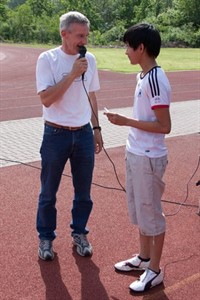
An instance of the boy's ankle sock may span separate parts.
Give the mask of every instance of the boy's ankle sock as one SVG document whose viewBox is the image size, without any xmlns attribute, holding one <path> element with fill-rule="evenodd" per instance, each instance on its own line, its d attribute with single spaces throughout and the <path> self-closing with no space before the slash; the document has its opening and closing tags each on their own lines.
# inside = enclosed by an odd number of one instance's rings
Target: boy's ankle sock
<svg viewBox="0 0 200 300">
<path fill-rule="evenodd" d="M 144 259 L 140 256 L 138 254 L 138 258 L 142 261 L 147 262 L 151 259 L 150 258 L 146 259 Z"/>
<path fill-rule="evenodd" d="M 150 269 L 152 268 L 147 268 L 156 274 L 158 274 L 156 275 L 160 274 L 161 270 L 158 271 L 160 272 L 155 272 L 157 271 Z"/>
</svg>

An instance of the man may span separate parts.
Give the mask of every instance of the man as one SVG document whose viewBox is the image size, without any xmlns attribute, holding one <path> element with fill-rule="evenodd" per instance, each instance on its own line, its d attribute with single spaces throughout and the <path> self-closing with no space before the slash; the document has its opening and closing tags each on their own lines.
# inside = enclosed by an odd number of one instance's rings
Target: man
<svg viewBox="0 0 200 300">
<path fill-rule="evenodd" d="M 129 213 L 132 223 L 138 225 L 140 243 L 139 254 L 127 260 L 115 264 L 115 269 L 124 272 L 135 270 L 145 270 L 138 280 L 134 281 L 130 286 L 130 289 L 135 292 L 142 292 L 159 284 L 163 281 L 163 273 L 160 268 L 160 262 L 163 246 L 166 226 L 164 214 L 162 212 L 161 199 L 164 189 L 164 183 L 162 180 L 167 164 L 167 149 L 164 142 L 165 134 L 169 133 L 171 129 L 171 124 L 169 108 L 171 95 L 171 90 L 169 82 L 163 70 L 157 64 L 156 59 L 159 54 L 161 45 L 161 40 L 159 32 L 150 24 L 141 23 L 129 28 L 124 35 L 124 41 L 127 47 L 126 52 L 131 64 L 139 64 L 142 70 L 137 77 L 137 84 L 134 99 L 133 118 L 128 118 L 118 114 L 106 112 L 105 113 L 111 123 L 122 126 L 130 126 L 129 134 L 126 146 L 126 185 L 128 208 Z"/>
<path fill-rule="evenodd" d="M 61 46 L 42 53 L 37 60 L 36 75 L 37 91 L 43 105 L 44 131 L 43 139 L 40 151 L 42 163 L 41 180 L 41 191 L 39 197 L 37 216 L 37 230 L 40 238 L 38 254 L 41 259 L 46 260 L 53 260 L 54 254 L 52 243 L 56 236 L 56 196 L 66 162 L 70 161 L 74 193 L 71 227 L 72 231 L 72 239 L 79 255 L 84 256 L 92 256 L 92 247 L 86 236 L 89 231 L 86 226 L 88 220 L 92 209 L 93 203 L 90 197 L 90 193 L 94 163 L 94 153 L 99 153 L 102 148 L 102 140 L 98 118 L 98 108 L 95 93 L 99 88 L 99 81 L 95 58 L 91 53 L 83 53 L 80 58 L 80 48 L 87 44 L 90 24 L 89 20 L 82 14 L 78 12 L 68 12 L 60 17 L 60 32 L 62 40 Z M 90 121 L 94 129 L 91 128 Z"/>
</svg>

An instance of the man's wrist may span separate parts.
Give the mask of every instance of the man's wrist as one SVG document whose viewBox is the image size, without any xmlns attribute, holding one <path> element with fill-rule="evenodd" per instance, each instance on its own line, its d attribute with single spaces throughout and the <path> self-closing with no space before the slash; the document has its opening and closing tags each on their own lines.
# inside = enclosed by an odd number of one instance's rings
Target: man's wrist
<svg viewBox="0 0 200 300">
<path fill-rule="evenodd" d="M 95 126 L 94 125 L 93 130 L 97 130 L 101 131 L 101 126 Z"/>
</svg>

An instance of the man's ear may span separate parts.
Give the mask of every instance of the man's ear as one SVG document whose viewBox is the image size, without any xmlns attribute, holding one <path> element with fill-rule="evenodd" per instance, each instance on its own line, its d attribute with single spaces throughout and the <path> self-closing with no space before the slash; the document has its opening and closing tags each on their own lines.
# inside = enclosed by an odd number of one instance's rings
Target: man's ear
<svg viewBox="0 0 200 300">
<path fill-rule="evenodd" d="M 66 37 L 67 33 L 67 31 L 66 30 L 62 30 L 61 33 L 60 33 L 62 38 Z"/>
</svg>

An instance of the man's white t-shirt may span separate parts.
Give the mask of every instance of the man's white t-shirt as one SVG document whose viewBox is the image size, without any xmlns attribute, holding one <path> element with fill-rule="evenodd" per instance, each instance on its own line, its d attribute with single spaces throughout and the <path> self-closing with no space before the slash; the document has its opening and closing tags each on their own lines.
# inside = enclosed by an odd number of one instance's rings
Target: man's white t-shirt
<svg viewBox="0 0 200 300">
<path fill-rule="evenodd" d="M 61 98 L 54 103 L 49 108 L 43 106 L 43 116 L 44 120 L 64 126 L 68 126 L 75 127 L 84 125 L 91 121 L 91 109 L 88 97 L 84 88 L 82 80 L 82 77 L 78 77 L 74 81 Z M 71 72 L 74 61 L 79 57 L 79 54 L 75 55 L 68 55 L 62 51 L 61 47 L 58 47 L 41 53 L 37 61 L 36 74 L 36 79 L 37 93 L 47 89 L 48 87 L 53 86 L 62 80 L 64 76 L 68 75 Z M 87 93 L 97 91 L 100 87 L 98 74 L 95 57 L 87 51 L 86 56 L 88 63 L 88 68 L 84 76 L 84 83 Z"/>
<path fill-rule="evenodd" d="M 156 117 L 154 113 L 154 109 L 164 107 L 169 107 L 171 98 L 171 89 L 170 84 L 166 75 L 162 68 L 158 67 L 153 67 L 143 78 L 140 73 L 137 76 L 137 83 L 134 97 L 133 118 L 137 120 L 150 121 L 155 121 Z M 126 150 L 137 155 L 152 157 L 161 157 L 167 154 L 167 149 L 164 140 L 166 134 L 158 133 L 153 133 L 145 131 L 131 127 L 129 133 L 126 145 Z"/>
</svg>

